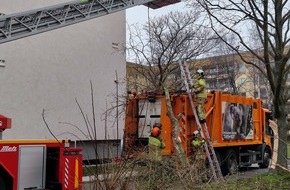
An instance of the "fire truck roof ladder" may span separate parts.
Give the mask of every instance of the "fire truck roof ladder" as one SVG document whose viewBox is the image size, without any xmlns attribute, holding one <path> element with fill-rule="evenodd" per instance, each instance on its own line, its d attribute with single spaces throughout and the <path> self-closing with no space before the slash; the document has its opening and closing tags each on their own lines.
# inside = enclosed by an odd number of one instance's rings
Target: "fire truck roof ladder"
<svg viewBox="0 0 290 190">
<path fill-rule="evenodd" d="M 0 44 L 10 41 L 44 32 L 59 28 L 77 23 L 120 11 L 136 6 L 140 5 L 144 5 L 152 8 L 160 7 L 180 2 L 180 0 L 172 0 L 168 1 L 164 0 L 104 0 L 100 1 L 96 0 L 78 0 L 74 1 L 52 6 L 41 8 L 23 12 L 13 14 L 5 15 L 0 15 Z M 150 3 L 154 3 L 153 7 L 151 5 Z"/>
<path fill-rule="evenodd" d="M 213 174 L 214 179 L 217 181 L 221 180 L 224 181 L 223 177 L 218 160 L 213 147 L 208 130 L 206 123 L 204 123 L 202 127 L 197 114 L 194 104 L 191 91 L 190 86 L 193 86 L 193 81 L 189 71 L 187 63 L 184 61 L 180 61 L 179 63 L 181 72 L 181 76 L 183 80 L 185 85 L 193 112 L 198 128 L 203 138 L 204 138 L 206 134 L 206 142 L 204 145 L 207 157 Z"/>
</svg>

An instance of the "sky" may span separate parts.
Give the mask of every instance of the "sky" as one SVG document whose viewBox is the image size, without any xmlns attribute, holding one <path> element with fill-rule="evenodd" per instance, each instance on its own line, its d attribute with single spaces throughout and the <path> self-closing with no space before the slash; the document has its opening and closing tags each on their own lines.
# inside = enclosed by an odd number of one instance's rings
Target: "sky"
<svg viewBox="0 0 290 190">
<path fill-rule="evenodd" d="M 141 6 L 137 6 L 127 9 L 126 12 L 126 20 L 128 24 L 142 23 L 145 24 L 148 19 L 148 7 L 147 7 L 143 5 L 139 5 Z M 175 4 L 167 6 L 157 9 L 149 9 L 149 16 L 151 17 L 160 16 L 167 13 L 171 11 L 179 11 L 184 10 L 185 6 L 185 4 L 184 2 L 180 2 Z"/>
<path fill-rule="evenodd" d="M 127 9 L 126 10 L 126 28 L 127 32 L 126 36 L 128 41 L 128 36 L 129 36 L 128 32 L 127 25 L 130 25 L 138 23 L 142 25 L 146 23 L 148 20 L 148 15 L 149 13 L 149 18 L 153 18 L 156 17 L 161 16 L 170 12 L 171 11 L 180 11 L 185 10 L 185 2 L 180 2 L 175 4 L 167 6 L 157 9 L 147 9 L 149 8 L 143 5 L 137 6 Z M 128 59 L 129 59 L 128 55 L 127 58 Z"/>
</svg>

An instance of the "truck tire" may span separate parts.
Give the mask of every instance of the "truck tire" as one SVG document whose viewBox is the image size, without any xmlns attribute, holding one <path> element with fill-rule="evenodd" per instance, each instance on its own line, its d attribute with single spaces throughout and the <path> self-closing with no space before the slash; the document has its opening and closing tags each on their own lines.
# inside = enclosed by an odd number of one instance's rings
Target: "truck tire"
<svg viewBox="0 0 290 190">
<path fill-rule="evenodd" d="M 216 151 L 216 156 L 218 161 L 218 165 L 219 164 L 222 175 L 224 175 L 223 168 L 223 163 L 221 153 L 217 152 Z"/>
<path fill-rule="evenodd" d="M 231 174 L 229 175 L 236 173 L 238 169 L 238 164 L 236 154 L 234 150 L 230 149 L 231 150 L 228 150 L 226 154 L 226 158 L 225 162 L 223 166 L 224 168 L 224 173 L 227 174 Z"/>
<path fill-rule="evenodd" d="M 259 167 L 262 168 L 268 168 L 270 164 L 271 156 L 270 151 L 267 147 L 264 152 L 263 158 L 263 162 L 261 163 L 259 163 Z"/>
<path fill-rule="evenodd" d="M 7 190 L 5 180 L 4 182 L 4 178 L 0 175 L 0 190 Z"/>
</svg>

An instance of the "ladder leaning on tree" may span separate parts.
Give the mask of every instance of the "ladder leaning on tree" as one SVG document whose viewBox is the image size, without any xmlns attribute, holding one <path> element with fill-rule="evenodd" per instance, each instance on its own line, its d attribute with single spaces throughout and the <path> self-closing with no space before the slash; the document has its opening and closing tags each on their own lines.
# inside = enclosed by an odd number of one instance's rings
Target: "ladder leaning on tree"
<svg viewBox="0 0 290 190">
<path fill-rule="evenodd" d="M 195 118 L 198 129 L 200 132 L 202 136 L 206 141 L 204 144 L 205 149 L 208 161 L 213 174 L 213 176 L 216 181 L 223 180 L 224 180 L 223 177 L 219 163 L 213 147 L 206 123 L 200 124 L 199 119 L 195 108 L 194 103 L 192 96 L 193 95 L 191 92 L 190 87 L 193 86 L 193 81 L 191 76 L 186 62 L 184 61 L 180 61 L 179 64 L 181 72 L 181 76 L 183 80 L 190 102 L 191 107 Z"/>
</svg>

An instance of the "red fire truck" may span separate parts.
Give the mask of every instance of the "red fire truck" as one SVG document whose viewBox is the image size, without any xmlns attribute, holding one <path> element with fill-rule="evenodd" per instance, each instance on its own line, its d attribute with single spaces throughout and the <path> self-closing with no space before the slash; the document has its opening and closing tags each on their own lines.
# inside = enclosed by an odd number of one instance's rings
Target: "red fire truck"
<svg viewBox="0 0 290 190">
<path fill-rule="evenodd" d="M 30 190 L 34 189 L 41 190 L 39 189 L 64 190 L 82 190 L 82 159 L 81 148 L 74 148 L 70 147 L 70 142 L 67 140 L 0 140 L 0 190 Z M 4 131 L 6 129 L 11 128 L 11 119 L 4 116 L 0 115 L 0 131 Z"/>
</svg>

